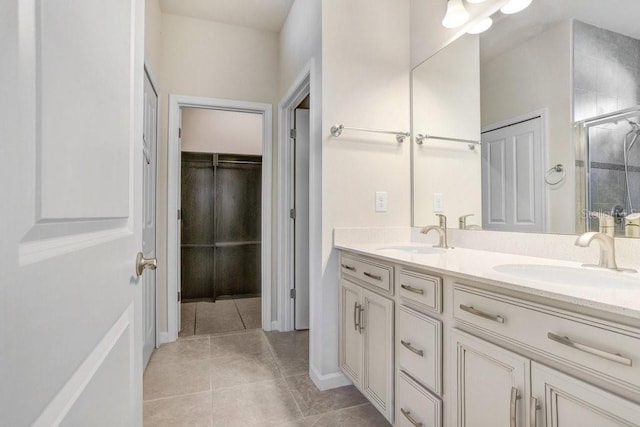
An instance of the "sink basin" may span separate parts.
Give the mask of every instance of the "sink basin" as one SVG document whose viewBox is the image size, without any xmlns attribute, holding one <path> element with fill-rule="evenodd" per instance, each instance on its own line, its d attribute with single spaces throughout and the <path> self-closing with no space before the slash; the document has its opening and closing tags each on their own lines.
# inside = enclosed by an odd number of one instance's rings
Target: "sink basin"
<svg viewBox="0 0 640 427">
<path fill-rule="evenodd" d="M 504 264 L 493 267 L 495 271 L 517 277 L 567 285 L 598 287 L 633 288 L 640 288 L 640 275 L 635 276 L 617 272 L 585 267 L 572 267 L 529 264 Z"/>
<path fill-rule="evenodd" d="M 436 254 L 443 253 L 444 249 L 440 248 L 436 248 L 429 246 L 392 246 L 379 248 L 377 250 L 382 252 L 399 253 L 397 252 L 412 254 Z"/>
</svg>

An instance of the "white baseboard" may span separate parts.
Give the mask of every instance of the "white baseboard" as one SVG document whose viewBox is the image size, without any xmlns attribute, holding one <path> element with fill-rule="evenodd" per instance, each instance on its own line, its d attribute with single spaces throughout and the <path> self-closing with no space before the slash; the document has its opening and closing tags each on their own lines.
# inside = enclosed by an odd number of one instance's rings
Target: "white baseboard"
<svg viewBox="0 0 640 427">
<path fill-rule="evenodd" d="M 352 384 L 350 380 L 340 371 L 334 373 L 323 375 L 317 372 L 317 371 L 314 367 L 310 366 L 309 376 L 316 386 L 322 391 Z"/>
<path fill-rule="evenodd" d="M 279 331 L 281 330 L 280 326 L 280 322 L 276 320 L 271 322 L 270 329 L 267 330 L 274 331 Z"/>
<path fill-rule="evenodd" d="M 168 332 L 160 332 L 159 335 L 159 339 L 158 346 L 166 343 L 173 342 L 173 340 L 171 340 L 170 341 Z"/>
</svg>

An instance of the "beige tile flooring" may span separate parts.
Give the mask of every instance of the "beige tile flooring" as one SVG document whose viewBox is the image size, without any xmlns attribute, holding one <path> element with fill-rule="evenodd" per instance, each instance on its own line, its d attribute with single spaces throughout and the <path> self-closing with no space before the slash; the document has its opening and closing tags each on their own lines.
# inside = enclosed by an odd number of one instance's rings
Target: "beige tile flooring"
<svg viewBox="0 0 640 427">
<path fill-rule="evenodd" d="M 181 338 L 177 342 L 163 345 L 154 352 L 144 375 L 144 426 L 242 426 L 321 427 L 327 426 L 370 427 L 389 425 L 380 413 L 352 385 L 322 392 L 318 390 L 308 376 L 308 332 L 264 332 L 260 329 Z"/>
<path fill-rule="evenodd" d="M 181 321 L 182 329 L 179 336 L 184 337 L 195 335 L 202 335 L 236 331 L 241 331 L 247 329 L 256 329 L 261 327 L 261 297 L 255 298 L 227 299 L 214 302 L 201 302 L 183 303 L 181 306 Z"/>
</svg>

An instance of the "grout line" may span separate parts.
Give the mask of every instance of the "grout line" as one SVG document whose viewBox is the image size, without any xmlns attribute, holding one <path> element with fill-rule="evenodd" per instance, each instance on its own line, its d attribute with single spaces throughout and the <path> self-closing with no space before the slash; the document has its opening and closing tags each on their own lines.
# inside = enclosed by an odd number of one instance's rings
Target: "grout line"
<svg viewBox="0 0 640 427">
<path fill-rule="evenodd" d="M 239 307 L 238 307 L 235 299 L 232 299 L 234 305 L 242 323 L 245 330 L 247 330 L 247 328 L 241 313 Z"/>
<path fill-rule="evenodd" d="M 203 391 L 193 392 L 163 397 L 152 399 L 143 400 L 143 403 L 150 403 L 164 400 L 177 398 L 196 395 L 208 393 L 211 393 L 212 390 L 205 390 Z"/>
</svg>

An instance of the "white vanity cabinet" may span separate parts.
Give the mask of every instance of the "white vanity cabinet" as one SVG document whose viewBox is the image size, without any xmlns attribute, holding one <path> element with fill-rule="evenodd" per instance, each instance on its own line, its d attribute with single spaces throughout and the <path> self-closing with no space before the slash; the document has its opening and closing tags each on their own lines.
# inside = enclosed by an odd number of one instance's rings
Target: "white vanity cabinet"
<svg viewBox="0 0 640 427">
<path fill-rule="evenodd" d="M 341 278 L 340 293 L 340 349 L 339 356 L 341 368 L 354 384 L 389 421 L 393 423 L 394 370 L 393 347 L 394 313 L 394 301 L 357 283 L 350 275 L 346 274 Z M 350 258 L 341 261 L 343 265 L 370 272 L 373 267 L 383 269 L 362 277 L 375 281 L 373 287 L 377 288 L 377 282 L 385 283 L 377 278 L 383 275 L 386 269 L 378 264 L 369 265 L 367 259 Z M 390 283 L 393 274 L 390 274 L 386 283 Z M 346 268 L 351 274 L 355 271 Z"/>
</svg>

